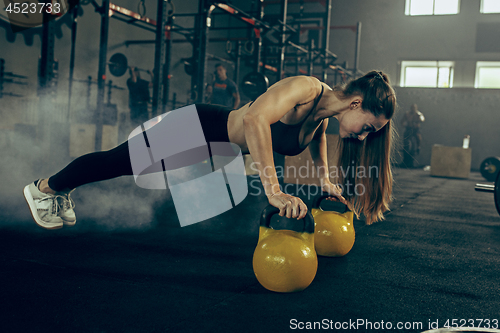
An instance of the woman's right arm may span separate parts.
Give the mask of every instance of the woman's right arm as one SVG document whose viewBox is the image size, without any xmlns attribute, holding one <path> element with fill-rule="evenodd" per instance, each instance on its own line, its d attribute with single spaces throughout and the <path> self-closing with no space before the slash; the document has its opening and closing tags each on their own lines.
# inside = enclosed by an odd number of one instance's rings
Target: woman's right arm
<svg viewBox="0 0 500 333">
<path fill-rule="evenodd" d="M 288 78 L 271 88 L 257 99 L 249 108 L 246 114 L 243 118 L 245 139 L 248 148 L 260 176 L 265 192 L 270 204 L 280 209 L 280 216 L 286 215 L 289 218 L 304 218 L 307 212 L 307 207 L 299 198 L 283 193 L 280 189 L 273 158 L 272 139 L 270 125 L 280 120 L 284 115 L 298 104 L 306 103 L 314 99 L 319 93 L 321 89 L 321 84 L 317 79 L 304 76 Z M 286 138 L 290 140 L 297 140 L 297 138 Z"/>
</svg>

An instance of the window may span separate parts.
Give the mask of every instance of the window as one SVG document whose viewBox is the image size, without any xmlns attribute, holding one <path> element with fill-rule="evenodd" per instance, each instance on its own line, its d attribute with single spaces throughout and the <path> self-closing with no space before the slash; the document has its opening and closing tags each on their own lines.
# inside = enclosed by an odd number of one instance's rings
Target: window
<svg viewBox="0 0 500 333">
<path fill-rule="evenodd" d="M 411 15 L 409 16 L 420 15 L 442 15 L 459 14 L 460 0 L 406 0 L 405 15 Z"/>
<path fill-rule="evenodd" d="M 500 62 L 481 61 L 476 63 L 476 69 L 475 88 L 500 88 Z"/>
<path fill-rule="evenodd" d="M 400 86 L 405 87 L 427 87 L 450 88 L 452 87 L 453 77 L 453 70 L 454 62 L 448 61 L 403 61 L 401 65 L 401 77 Z"/>
<path fill-rule="evenodd" d="M 480 12 L 483 13 L 500 13 L 500 0 L 481 0 L 481 5 Z"/>
</svg>

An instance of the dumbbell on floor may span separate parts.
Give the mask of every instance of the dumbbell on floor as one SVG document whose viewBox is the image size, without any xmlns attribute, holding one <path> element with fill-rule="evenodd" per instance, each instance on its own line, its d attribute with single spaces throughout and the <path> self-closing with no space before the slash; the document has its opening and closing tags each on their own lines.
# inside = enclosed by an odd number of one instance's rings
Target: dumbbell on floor
<svg viewBox="0 0 500 333">
<path fill-rule="evenodd" d="M 475 189 L 477 191 L 487 192 L 495 194 L 494 195 L 494 200 L 498 214 L 500 215 L 500 173 L 498 173 L 494 184 L 476 184 Z"/>
<path fill-rule="evenodd" d="M 500 171 L 500 157 L 489 157 L 482 161 L 482 162 L 480 166 L 480 170 L 481 174 L 486 180 L 491 181 L 495 181 L 497 175 Z"/>
</svg>

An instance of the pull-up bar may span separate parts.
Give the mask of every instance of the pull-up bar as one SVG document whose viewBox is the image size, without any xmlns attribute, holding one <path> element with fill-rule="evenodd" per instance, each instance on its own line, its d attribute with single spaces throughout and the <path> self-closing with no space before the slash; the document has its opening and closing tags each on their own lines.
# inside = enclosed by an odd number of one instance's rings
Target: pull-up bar
<svg viewBox="0 0 500 333">
<path fill-rule="evenodd" d="M 269 30 L 274 30 L 278 32 L 282 32 L 278 28 L 271 26 L 267 23 L 254 17 L 232 5 L 229 5 L 224 3 L 220 3 L 214 2 L 212 5 L 222 10 L 251 25 L 257 28 L 263 28 Z M 287 26 L 285 28 L 291 32 L 296 32 L 296 30 L 291 26 L 281 21 L 277 21 L 283 26 Z M 259 38 L 260 36 L 260 31 L 257 29 L 255 29 L 256 37 Z"/>
<path fill-rule="evenodd" d="M 355 25 L 351 25 L 347 26 L 330 26 L 330 30 L 339 29 L 349 29 L 354 32 L 357 32 L 357 28 L 359 28 Z M 325 27 L 321 26 L 303 26 L 305 27 L 301 27 L 300 30 L 301 33 L 305 31 L 312 30 L 325 30 Z"/>
<path fill-rule="evenodd" d="M 117 5 L 109 2 L 109 8 L 108 17 L 112 17 L 128 24 L 132 24 L 144 29 L 154 32 L 156 32 L 157 21 L 141 15 L 126 8 Z M 99 6 L 95 0 L 90 1 L 98 12 L 102 12 L 102 6 Z M 167 16 L 173 16 L 174 11 L 172 3 L 172 9 Z M 171 30 L 172 27 L 166 24 L 165 29 L 167 31 Z"/>
<path fill-rule="evenodd" d="M 141 15 L 130 10 L 111 3 L 109 5 L 110 12 L 109 10 L 109 16 L 114 18 L 125 22 L 129 24 L 140 25 L 143 25 L 139 27 L 155 32 L 156 28 L 157 22 L 147 17 L 141 16 Z M 166 30 L 170 28 L 166 27 Z"/>
<path fill-rule="evenodd" d="M 234 6 L 223 3 L 218 3 L 214 2 L 213 5 L 226 12 L 235 16 L 241 20 L 251 25 L 255 26 L 259 26 L 270 29 L 270 26 L 266 23 L 253 17 L 245 12 L 239 9 Z"/>
</svg>

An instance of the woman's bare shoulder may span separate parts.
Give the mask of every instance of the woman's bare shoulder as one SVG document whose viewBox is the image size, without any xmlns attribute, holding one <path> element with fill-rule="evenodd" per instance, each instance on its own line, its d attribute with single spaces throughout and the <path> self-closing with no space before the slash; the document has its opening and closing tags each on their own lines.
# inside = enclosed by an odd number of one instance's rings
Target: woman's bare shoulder
<svg viewBox="0 0 500 333">
<path fill-rule="evenodd" d="M 269 89 L 273 88 L 274 87 L 285 85 L 292 85 L 304 88 L 304 85 L 315 87 L 321 87 L 321 83 L 316 77 L 308 76 L 291 76 L 293 77 L 288 77 L 281 80 L 272 85 Z"/>
<path fill-rule="evenodd" d="M 308 102 L 313 99 L 317 97 L 320 93 L 322 85 L 321 81 L 314 77 L 310 76 L 295 76 L 291 77 L 288 77 L 277 82 L 270 87 L 267 91 L 271 94 L 275 92 L 277 93 L 286 90 L 288 94 L 297 97 L 301 97 L 297 102 L 297 104 Z"/>
</svg>

